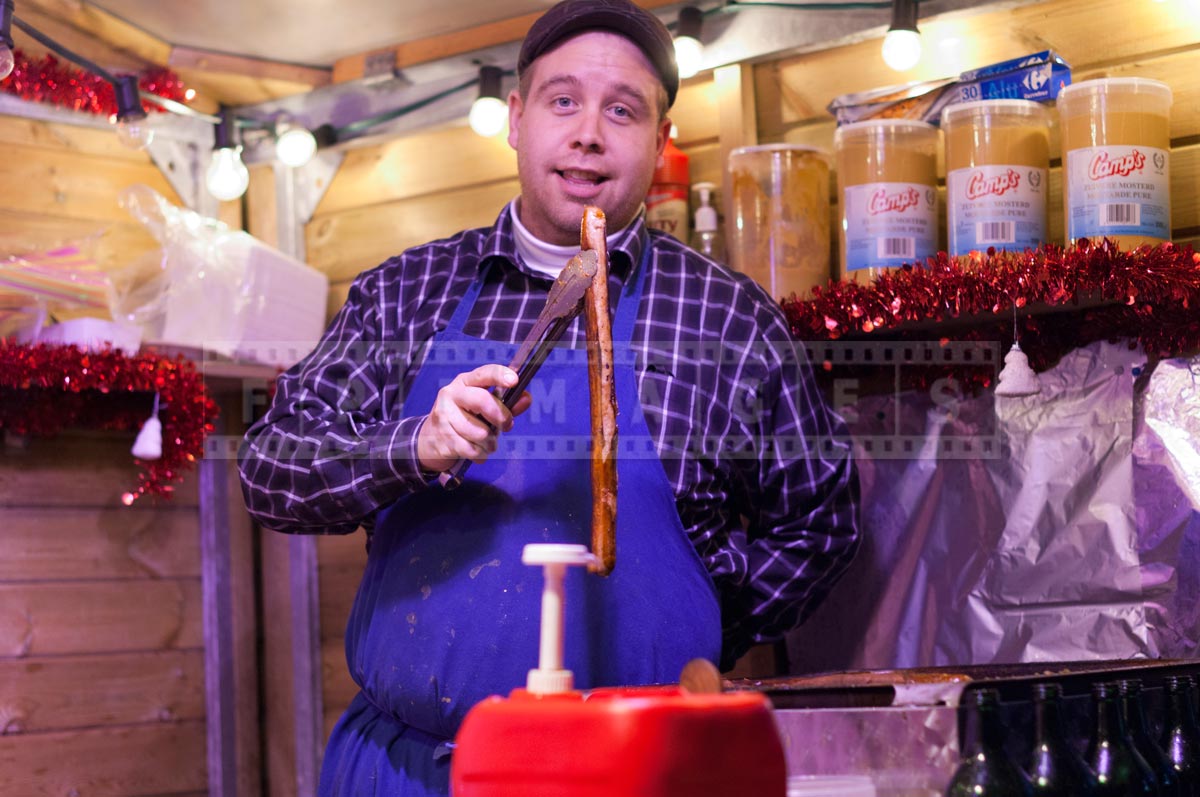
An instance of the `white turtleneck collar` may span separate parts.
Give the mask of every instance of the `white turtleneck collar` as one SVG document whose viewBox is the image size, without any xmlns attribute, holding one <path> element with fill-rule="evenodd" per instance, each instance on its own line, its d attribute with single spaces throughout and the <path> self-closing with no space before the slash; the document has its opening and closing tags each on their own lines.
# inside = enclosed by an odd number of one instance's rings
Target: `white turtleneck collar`
<svg viewBox="0 0 1200 797">
<path fill-rule="evenodd" d="M 557 278 L 569 259 L 579 252 L 580 246 L 564 246 L 549 244 L 537 238 L 524 227 L 518 216 L 518 197 L 510 202 L 510 215 L 513 225 L 513 236 L 518 254 L 529 268 L 552 279 Z M 611 248 L 617 237 L 624 233 L 624 229 L 607 234 L 607 240 Z"/>
</svg>

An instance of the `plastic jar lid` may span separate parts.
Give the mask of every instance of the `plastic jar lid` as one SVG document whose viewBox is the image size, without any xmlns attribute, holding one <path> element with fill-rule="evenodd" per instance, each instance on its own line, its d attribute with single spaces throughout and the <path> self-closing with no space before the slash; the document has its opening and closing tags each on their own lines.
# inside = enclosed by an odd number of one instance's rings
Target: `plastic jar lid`
<svg viewBox="0 0 1200 797">
<path fill-rule="evenodd" d="M 961 122 L 970 117 L 985 117 L 996 116 L 1012 118 L 1017 117 L 1027 117 L 1036 122 L 1046 122 L 1048 118 L 1046 109 L 1040 103 L 1028 100 L 1014 99 L 991 99 L 952 104 L 943 109 L 941 115 L 941 124 L 943 128 L 954 123 Z"/>
<path fill-rule="evenodd" d="M 938 138 L 938 128 L 931 124 L 917 120 L 903 119 L 880 119 L 858 122 L 838 127 L 835 132 L 834 139 L 835 148 L 839 148 L 845 143 L 851 141 L 883 143 L 900 143 L 904 142 L 921 147 L 936 147 Z"/>
<path fill-rule="evenodd" d="M 881 133 L 885 131 L 894 132 L 899 134 L 912 133 L 919 135 L 936 135 L 937 128 L 931 124 L 918 120 L 885 118 L 887 119 L 872 119 L 839 126 L 835 132 L 835 142 L 849 136 L 868 135 L 872 133 Z"/>
<path fill-rule="evenodd" d="M 769 144 L 742 146 L 734 149 L 729 153 L 731 158 L 743 155 L 758 153 L 789 152 L 797 152 L 813 154 L 828 160 L 829 154 L 827 150 L 814 146 L 799 144 L 775 143 Z"/>
<path fill-rule="evenodd" d="M 1058 104 L 1072 104 L 1078 101 L 1085 101 L 1097 95 L 1141 95 L 1150 100 L 1159 99 L 1165 109 L 1169 108 L 1173 99 L 1172 91 L 1167 84 L 1153 79 L 1133 77 L 1120 77 L 1116 78 L 1097 78 L 1067 85 L 1058 94 Z"/>
</svg>

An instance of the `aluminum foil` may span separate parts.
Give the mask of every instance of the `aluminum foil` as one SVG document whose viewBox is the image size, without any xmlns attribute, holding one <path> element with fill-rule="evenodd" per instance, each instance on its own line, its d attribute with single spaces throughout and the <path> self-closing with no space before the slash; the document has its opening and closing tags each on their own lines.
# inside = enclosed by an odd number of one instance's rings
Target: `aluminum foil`
<svg viewBox="0 0 1200 797">
<path fill-rule="evenodd" d="M 1148 366 L 1144 355 L 1123 345 L 1098 343 L 1073 351 L 1040 377 L 1042 393 L 1029 397 L 962 396 L 944 383 L 932 390 L 856 397 L 838 408 L 847 419 L 858 457 L 863 491 L 864 544 L 856 560 L 819 609 L 787 640 L 791 673 L 947 665 L 1195 656 L 1200 624 L 1200 361 L 1171 360 Z M 908 441 L 906 449 L 880 445 L 890 435 Z"/>
</svg>

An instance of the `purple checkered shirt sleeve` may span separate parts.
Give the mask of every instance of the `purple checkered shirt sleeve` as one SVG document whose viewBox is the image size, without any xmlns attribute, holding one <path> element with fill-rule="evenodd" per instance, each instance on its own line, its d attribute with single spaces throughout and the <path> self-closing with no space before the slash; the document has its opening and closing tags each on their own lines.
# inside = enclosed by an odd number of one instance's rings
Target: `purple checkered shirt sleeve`
<svg viewBox="0 0 1200 797">
<path fill-rule="evenodd" d="M 610 246 L 612 266 L 610 293 L 616 302 L 621 285 L 646 245 L 652 246 L 649 275 L 632 342 L 642 402 L 653 444 L 672 486 L 682 524 L 721 597 L 727 665 L 753 644 L 777 640 L 811 612 L 849 562 L 858 546 L 858 485 L 845 428 L 821 398 L 803 351 L 792 338 L 780 308 L 759 286 L 638 222 Z M 375 512 L 410 492 L 431 488 L 415 461 L 415 436 L 422 418 L 400 418 L 400 409 L 418 363 L 421 345 L 444 326 L 485 259 L 497 258 L 464 331 L 480 338 L 515 343 L 526 335 L 542 306 L 550 281 L 518 265 L 507 207 L 494 226 L 415 248 L 360 276 L 315 352 L 279 378 L 275 400 L 265 416 L 250 429 L 241 466 L 248 509 L 264 526 L 290 532 L 345 533 L 370 522 Z M 564 335 L 565 345 L 583 346 L 586 334 L 580 319 Z"/>
</svg>

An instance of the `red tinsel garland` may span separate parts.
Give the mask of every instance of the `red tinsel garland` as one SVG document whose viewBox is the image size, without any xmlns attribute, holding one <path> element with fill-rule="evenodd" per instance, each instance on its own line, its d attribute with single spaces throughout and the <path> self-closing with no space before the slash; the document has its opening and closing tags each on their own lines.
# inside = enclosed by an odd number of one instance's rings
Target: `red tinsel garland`
<svg viewBox="0 0 1200 797">
<path fill-rule="evenodd" d="M 205 436 L 213 430 L 218 406 L 207 396 L 203 380 L 193 364 L 179 356 L 172 360 L 149 352 L 128 357 L 118 350 L 84 351 L 76 347 L 43 344 L 19 345 L 0 339 L 0 428 L 22 435 L 51 436 L 69 427 L 137 431 L 150 414 L 154 393 L 158 393 L 163 434 L 161 459 L 153 461 L 140 461 L 139 488 L 122 496 L 127 505 L 148 492 L 170 498 L 174 483 L 203 454 Z"/>
<path fill-rule="evenodd" d="M 781 303 L 797 340 L 833 340 L 844 337 L 945 337 L 946 330 L 931 329 L 930 323 L 962 322 L 955 339 L 1006 339 L 1011 342 L 1014 308 L 1026 308 L 1021 320 L 1020 342 L 1035 369 L 1044 369 L 1069 350 L 1099 340 L 1126 340 L 1140 345 L 1151 359 L 1194 353 L 1200 346 L 1200 252 L 1170 243 L 1121 251 L 1107 239 L 1094 244 L 1084 239 L 1066 250 L 1052 245 L 1020 253 L 994 252 L 954 258 L 943 252 L 922 267 L 908 266 L 882 274 L 870 283 L 838 282 L 813 289 L 813 297 L 802 302 L 793 296 Z M 1079 307 L 1073 316 L 1045 312 L 1049 307 Z"/>
<path fill-rule="evenodd" d="M 28 100 L 100 115 L 114 115 L 117 111 L 114 88 L 107 80 L 62 61 L 54 55 L 49 53 L 37 59 L 30 59 L 18 48 L 13 51 L 15 64 L 13 72 L 7 79 L 0 81 L 0 90 Z M 187 102 L 186 87 L 176 74 L 166 68 L 153 68 L 139 75 L 139 88 L 150 93 L 182 103 Z M 144 101 L 143 108 L 149 112 L 157 112 L 163 109 Z"/>
</svg>

